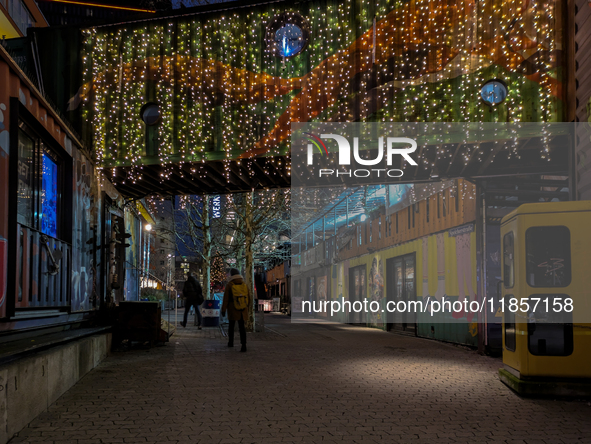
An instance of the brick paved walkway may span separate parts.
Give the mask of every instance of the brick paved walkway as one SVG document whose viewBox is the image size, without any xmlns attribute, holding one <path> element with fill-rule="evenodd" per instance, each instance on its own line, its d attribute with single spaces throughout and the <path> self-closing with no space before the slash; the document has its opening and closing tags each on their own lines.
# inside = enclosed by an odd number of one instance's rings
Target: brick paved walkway
<svg viewBox="0 0 591 444">
<path fill-rule="evenodd" d="M 273 443 L 278 442 L 317 443 L 402 443 L 411 442 L 434 443 L 462 442 L 553 443 L 591 442 L 591 403 L 520 399 L 496 378 L 500 360 L 481 356 L 474 352 L 442 343 L 349 326 L 292 325 L 280 315 L 268 315 L 265 324 L 274 331 L 249 336 L 248 353 L 239 353 L 239 346 L 229 350 L 217 329 L 180 328 L 169 344 L 149 350 L 118 351 L 85 377 L 10 442 L 53 443 Z"/>
</svg>

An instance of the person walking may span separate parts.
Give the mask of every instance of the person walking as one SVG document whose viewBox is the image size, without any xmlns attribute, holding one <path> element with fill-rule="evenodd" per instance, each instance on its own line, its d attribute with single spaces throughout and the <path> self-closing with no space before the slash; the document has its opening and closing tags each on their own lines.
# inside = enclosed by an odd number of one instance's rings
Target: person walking
<svg viewBox="0 0 591 444">
<path fill-rule="evenodd" d="M 253 301 L 244 280 L 237 269 L 230 268 L 227 275 L 228 279 L 224 293 L 222 308 L 222 316 L 228 313 L 229 328 L 228 333 L 229 338 L 228 347 L 233 347 L 235 322 L 238 322 L 240 341 L 242 345 L 241 352 L 246 352 L 246 336 L 245 323 L 249 315 L 248 308 Z"/>
<path fill-rule="evenodd" d="M 200 309 L 200 305 L 204 302 L 202 288 L 198 280 L 193 276 L 192 272 L 188 272 L 188 277 L 183 287 L 183 295 L 185 298 L 185 307 L 183 320 L 180 324 L 184 327 L 186 327 L 188 314 L 193 306 L 197 315 L 198 327 L 201 331 L 202 315 Z"/>
</svg>

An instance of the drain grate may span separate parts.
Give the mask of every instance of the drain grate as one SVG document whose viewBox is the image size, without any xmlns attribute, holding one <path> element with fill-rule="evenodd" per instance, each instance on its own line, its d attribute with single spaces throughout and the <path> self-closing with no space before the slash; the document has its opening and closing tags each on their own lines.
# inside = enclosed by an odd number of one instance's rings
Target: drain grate
<svg viewBox="0 0 591 444">
<path fill-rule="evenodd" d="M 407 351 L 407 349 L 403 347 L 389 346 L 385 346 L 385 348 L 396 351 L 400 351 L 403 352 Z"/>
</svg>

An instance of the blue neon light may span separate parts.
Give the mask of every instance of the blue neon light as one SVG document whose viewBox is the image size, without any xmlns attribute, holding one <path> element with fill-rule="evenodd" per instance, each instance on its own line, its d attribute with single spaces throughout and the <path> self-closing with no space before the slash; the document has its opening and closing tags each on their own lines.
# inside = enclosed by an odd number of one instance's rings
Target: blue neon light
<svg viewBox="0 0 591 444">
<path fill-rule="evenodd" d="M 303 33 L 300 27 L 291 23 L 287 23 L 276 31 L 275 36 L 275 41 L 279 50 L 280 56 L 285 57 L 290 57 L 300 52 L 304 48 L 304 43 Z"/>
</svg>

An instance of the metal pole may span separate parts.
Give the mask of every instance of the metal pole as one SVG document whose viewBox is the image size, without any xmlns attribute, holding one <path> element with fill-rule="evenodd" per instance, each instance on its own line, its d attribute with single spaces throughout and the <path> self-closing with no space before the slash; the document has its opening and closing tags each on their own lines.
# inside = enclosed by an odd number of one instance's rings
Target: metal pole
<svg viewBox="0 0 591 444">
<path fill-rule="evenodd" d="M 347 194 L 346 201 L 346 226 L 349 227 L 349 205 L 348 196 Z"/>
<path fill-rule="evenodd" d="M 168 300 L 169 304 L 168 313 L 168 338 L 170 342 L 170 316 L 172 309 L 171 311 L 170 303 L 171 299 L 170 278 L 170 265 L 171 259 L 169 255 L 168 261 L 169 267 L 168 266 L 167 280 Z M 176 322 L 176 317 L 175 319 L 175 324 Z"/>
<path fill-rule="evenodd" d="M 149 230 L 147 234 L 148 239 L 147 248 L 147 258 L 146 275 L 146 279 L 150 280 L 149 279 L 149 275 L 150 257 L 150 242 L 151 234 Z"/>
<path fill-rule="evenodd" d="M 333 223 L 334 221 L 334 234 L 336 237 L 337 233 L 337 228 L 336 211 L 336 204 L 333 210 L 334 210 Z"/>
<path fill-rule="evenodd" d="M 146 260 L 146 243 L 147 241 L 145 233 L 143 236 L 143 240 L 142 244 L 143 252 L 142 271 L 143 276 L 142 277 L 143 282 L 145 287 L 145 280 Z M 143 224 L 141 230 L 143 234 Z M 141 291 L 140 289 L 140 293 L 141 295 Z"/>
<path fill-rule="evenodd" d="M 177 324 L 178 316 L 178 301 L 176 289 L 175 288 L 174 295 L 175 317 L 175 325 Z M 175 273 L 172 273 L 172 269 L 171 271 L 171 280 L 174 280 L 175 276 Z M 176 267 L 176 258 L 175 256 L 174 263 L 174 270 Z M 172 264 L 171 267 L 172 268 Z"/>
<path fill-rule="evenodd" d="M 141 270 L 143 265 L 142 262 L 142 250 L 143 242 L 142 235 L 142 231 L 140 228 L 139 232 L 139 242 L 133 244 L 136 251 L 135 271 L 138 273 L 137 280 L 137 289 L 136 300 L 140 302 L 141 286 Z M 139 264 L 137 261 L 139 256 Z M 140 222 L 140 226 L 141 228 L 141 220 Z"/>
</svg>

